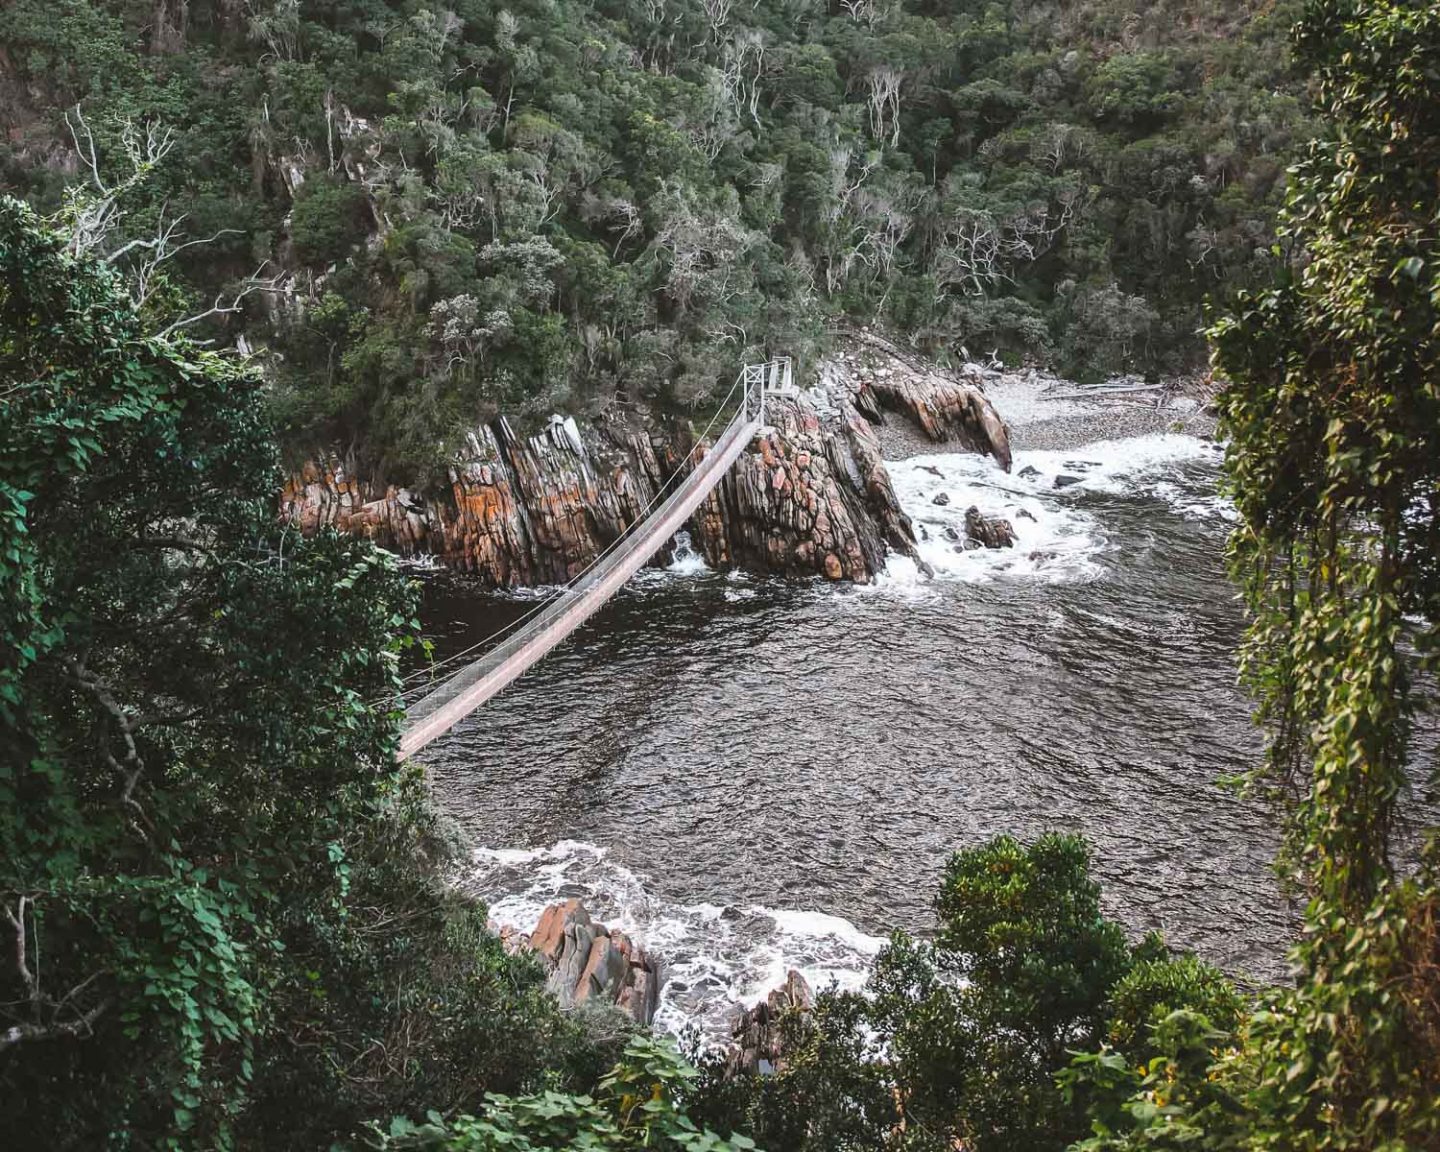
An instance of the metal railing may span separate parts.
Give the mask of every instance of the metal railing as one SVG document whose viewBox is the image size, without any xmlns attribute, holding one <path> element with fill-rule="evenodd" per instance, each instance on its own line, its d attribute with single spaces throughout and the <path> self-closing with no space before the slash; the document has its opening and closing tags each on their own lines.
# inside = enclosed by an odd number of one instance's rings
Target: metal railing
<svg viewBox="0 0 1440 1152">
<path fill-rule="evenodd" d="M 793 381 L 792 360 L 788 357 L 778 357 L 765 363 L 744 366 L 741 377 L 743 387 L 742 412 L 750 415 L 762 427 L 765 423 L 765 399 L 768 394 L 792 394 L 796 391 Z"/>
<path fill-rule="evenodd" d="M 407 726 L 399 748 L 403 756 L 413 755 L 523 674 L 572 633 L 599 608 L 683 526 L 764 424 L 766 394 L 793 394 L 791 360 L 784 358 L 743 368 L 741 407 L 715 444 L 669 496 L 648 517 L 632 526 L 595 562 L 523 626 L 478 659 L 458 671 L 408 709 Z"/>
</svg>

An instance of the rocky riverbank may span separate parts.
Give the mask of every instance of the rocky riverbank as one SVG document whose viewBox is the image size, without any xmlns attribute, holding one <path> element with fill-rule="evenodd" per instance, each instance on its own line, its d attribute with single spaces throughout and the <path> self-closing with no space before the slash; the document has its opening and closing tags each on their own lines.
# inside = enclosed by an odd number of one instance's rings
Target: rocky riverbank
<svg viewBox="0 0 1440 1152">
<path fill-rule="evenodd" d="M 1216 435 L 1215 380 L 1207 373 L 1148 383 L 1136 377 L 1121 377 L 1087 389 L 1070 381 L 1033 368 L 1009 372 L 969 365 L 969 370 L 1004 416 L 1011 441 L 1016 451 L 1067 451 L 1099 441 L 1128 439 L 1161 433 L 1179 433 L 1209 439 Z M 887 459 L 900 459 L 903 453 L 887 452 Z"/>
<path fill-rule="evenodd" d="M 573 898 L 547 906 L 533 932 L 527 933 L 505 926 L 498 931 L 509 951 L 532 953 L 547 972 L 547 989 L 564 1008 L 574 1008 L 586 1004 L 613 1005 L 643 1027 L 653 1023 L 665 974 L 660 960 L 625 934 L 593 919 L 581 901 Z M 737 1005 L 730 1031 L 727 1063 L 731 1073 L 767 1073 L 783 1066 L 785 1038 L 784 1023 L 789 1013 L 810 1011 L 814 1002 L 813 990 L 802 974 L 792 968 L 782 984 L 753 1006 Z"/>
<path fill-rule="evenodd" d="M 867 583 L 882 569 L 889 551 L 915 557 L 915 533 L 893 490 L 879 437 L 904 422 L 929 443 L 988 453 L 1009 468 L 1008 432 L 978 382 L 914 361 L 877 336 L 861 333 L 846 340 L 839 354 L 818 364 L 813 388 L 768 402 L 767 425 L 688 525 L 691 539 L 710 565 Z M 407 557 L 432 556 L 445 566 L 473 575 L 483 586 L 506 588 L 567 582 L 649 509 L 671 477 L 688 469 L 708 444 L 688 426 L 644 427 L 613 414 L 586 426 L 557 415 L 538 433 L 520 436 L 504 417 L 472 430 L 449 470 L 448 485 L 425 493 L 368 479 L 338 454 L 321 454 L 290 477 L 282 496 L 282 514 L 307 533 L 325 525 L 368 538 Z"/>
<path fill-rule="evenodd" d="M 547 988 L 563 1007 L 569 1008 L 589 1002 L 616 1006 L 640 1025 L 650 1025 L 657 1008 L 662 975 L 659 963 L 643 947 L 619 931 L 593 920 L 580 900 L 570 899 L 547 907 L 534 931 L 528 934 L 502 927 L 499 934 L 509 950 L 532 952 L 547 972 Z"/>
</svg>

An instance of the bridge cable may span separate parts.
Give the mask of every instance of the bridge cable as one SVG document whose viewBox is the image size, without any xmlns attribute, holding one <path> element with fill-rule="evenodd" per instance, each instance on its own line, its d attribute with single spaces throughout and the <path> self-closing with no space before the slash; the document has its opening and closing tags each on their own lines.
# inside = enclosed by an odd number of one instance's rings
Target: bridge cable
<svg viewBox="0 0 1440 1152">
<path fill-rule="evenodd" d="M 409 691 L 427 678 L 433 678 L 439 669 L 461 660 L 518 628 L 551 606 L 570 591 L 589 573 L 621 545 L 648 517 L 668 490 L 687 473 L 678 467 L 657 490 L 649 502 L 606 548 L 594 556 L 585 567 L 551 595 L 517 618 L 459 652 L 422 668 L 402 679 L 402 690 Z M 708 436 L 743 380 L 742 371 L 687 456 L 691 455 Z M 437 680 L 432 680 L 431 691 L 437 691 L 462 669 L 456 669 Z"/>
</svg>

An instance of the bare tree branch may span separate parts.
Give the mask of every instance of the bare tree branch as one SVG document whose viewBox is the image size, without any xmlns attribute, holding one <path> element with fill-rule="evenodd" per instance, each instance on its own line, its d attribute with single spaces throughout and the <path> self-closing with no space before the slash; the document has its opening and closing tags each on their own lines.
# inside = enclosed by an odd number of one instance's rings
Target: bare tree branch
<svg viewBox="0 0 1440 1152">
<path fill-rule="evenodd" d="M 66 189 L 65 206 L 59 214 L 62 223 L 71 232 L 70 251 L 77 255 L 104 249 L 120 218 L 119 201 L 122 195 L 144 181 L 175 147 L 177 139 L 173 130 L 154 120 L 141 127 L 127 119 L 121 127 L 121 143 L 128 169 L 115 184 L 108 183 L 102 173 L 98 146 L 91 128 L 78 104 L 64 117 L 77 153 L 89 176 L 90 190 L 82 186 Z"/>
<path fill-rule="evenodd" d="M 235 314 L 241 311 L 241 304 L 249 296 L 257 292 L 277 292 L 281 290 L 287 278 L 283 272 L 263 279 L 259 273 L 267 266 L 267 262 L 261 264 L 254 274 L 243 281 L 239 290 L 227 299 L 225 293 L 217 294 L 211 307 L 202 312 L 176 321 L 157 334 L 161 338 L 166 338 L 180 330 L 215 316 Z"/>
<path fill-rule="evenodd" d="M 14 950 L 13 961 L 17 975 L 25 988 L 27 999 L 21 1002 L 28 1007 L 33 1018 L 30 1022 L 17 1022 L 0 1032 L 0 1051 L 26 1040 L 49 1039 L 90 1034 L 95 1021 L 109 1006 L 109 1000 L 103 1001 L 72 1020 L 59 1020 L 58 1016 L 73 999 L 101 975 L 98 971 L 78 984 L 58 1000 L 43 994 L 37 973 L 29 964 L 29 945 L 26 924 L 28 918 L 33 918 L 34 900 L 29 896 L 21 893 L 16 911 L 4 905 L 4 912 L 14 934 Z M 43 1019 L 47 1011 L 54 1017 L 48 1023 Z"/>
<path fill-rule="evenodd" d="M 92 1035 L 95 1021 L 112 1005 L 108 998 L 73 1020 L 44 1024 L 18 1023 L 0 1032 L 0 1051 L 27 1040 L 43 1040 Z"/>
</svg>

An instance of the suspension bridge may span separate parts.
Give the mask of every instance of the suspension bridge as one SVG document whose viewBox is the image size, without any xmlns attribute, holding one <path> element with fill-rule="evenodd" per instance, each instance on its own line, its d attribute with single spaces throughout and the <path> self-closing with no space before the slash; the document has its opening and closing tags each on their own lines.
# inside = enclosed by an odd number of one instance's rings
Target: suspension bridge
<svg viewBox="0 0 1440 1152">
<path fill-rule="evenodd" d="M 447 732 L 455 724 L 511 684 L 582 625 L 684 525 L 764 425 L 766 396 L 794 393 L 791 363 L 788 357 L 745 367 L 694 451 L 698 451 L 739 390 L 740 405 L 722 433 L 689 471 L 677 470 L 637 518 L 599 555 L 556 595 L 486 641 L 500 641 L 482 655 L 449 674 L 407 710 L 407 724 L 400 743 L 401 756 L 411 756 Z"/>
</svg>

